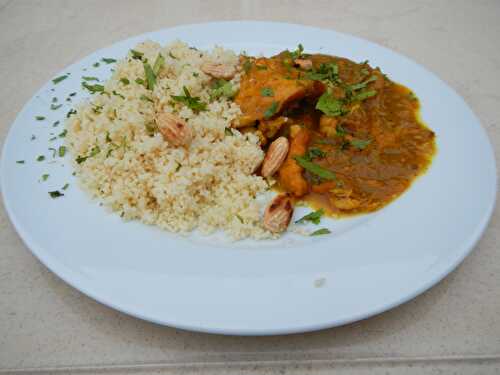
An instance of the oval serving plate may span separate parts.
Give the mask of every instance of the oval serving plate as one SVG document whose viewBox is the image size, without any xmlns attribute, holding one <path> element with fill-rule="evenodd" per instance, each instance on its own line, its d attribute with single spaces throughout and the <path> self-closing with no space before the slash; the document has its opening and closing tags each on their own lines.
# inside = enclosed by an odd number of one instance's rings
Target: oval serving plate
<svg viewBox="0 0 500 375">
<path fill-rule="evenodd" d="M 134 37 L 93 53 L 60 73 L 71 75 L 56 85 L 49 81 L 25 106 L 9 131 L 3 150 L 1 165 L 1 184 L 6 210 L 19 235 L 38 259 L 69 284 L 102 303 L 128 314 L 157 323 L 185 329 L 224 334 L 263 335 L 303 332 L 341 325 L 377 314 L 407 301 L 434 285 L 456 267 L 472 249 L 486 227 L 494 206 L 496 190 L 496 171 L 492 148 L 478 120 L 463 100 L 437 77 L 409 59 L 376 44 L 329 30 L 288 24 L 247 21 L 202 24 L 176 27 Z M 421 100 L 423 121 L 437 134 L 438 152 L 429 170 L 399 199 L 376 213 L 349 219 L 323 221 L 332 232 L 329 236 L 305 237 L 290 233 L 275 241 L 243 241 L 232 243 L 219 234 L 207 237 L 194 233 L 188 236 L 179 236 L 136 222 L 124 222 L 89 199 L 77 186 L 68 157 L 54 159 L 54 163 L 36 161 L 38 154 L 50 155 L 49 147 L 57 148 L 64 141 L 60 136 L 62 125 L 53 127 L 54 122 L 63 121 L 72 104 L 85 96 L 81 89 L 81 76 L 86 75 L 108 78 L 111 67 L 102 58 L 121 58 L 139 42 L 147 39 L 164 44 L 178 38 L 202 50 L 218 45 L 249 53 L 269 55 L 302 43 L 308 52 L 320 52 L 347 57 L 355 61 L 369 59 L 372 66 L 378 66 L 394 80 L 411 88 Z M 70 184 L 61 199 L 51 199 L 47 191 L 61 189 L 66 183 Z M 58 97 L 63 106 L 55 111 L 49 109 L 53 96 Z M 47 181 L 40 181 L 45 172 L 51 175 Z M 34 118 L 41 115 L 47 118 L 38 121 Z"/>
</svg>

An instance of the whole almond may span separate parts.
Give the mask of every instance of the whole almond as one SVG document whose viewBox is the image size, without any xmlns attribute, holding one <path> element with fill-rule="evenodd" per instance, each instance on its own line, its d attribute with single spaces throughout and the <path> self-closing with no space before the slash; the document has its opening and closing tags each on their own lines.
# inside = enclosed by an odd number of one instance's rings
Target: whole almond
<svg viewBox="0 0 500 375">
<path fill-rule="evenodd" d="M 201 70 L 205 73 L 215 78 L 228 80 L 233 78 L 236 73 L 236 67 L 226 64 L 219 64 L 206 62 L 201 66 Z"/>
<path fill-rule="evenodd" d="M 182 146 L 190 144 L 192 137 L 191 130 L 188 124 L 182 119 L 170 113 L 166 112 L 161 113 L 157 114 L 156 120 L 159 131 L 163 135 L 164 139 L 174 146 Z"/>
<path fill-rule="evenodd" d="M 264 159 L 262 166 L 261 173 L 262 177 L 270 177 L 280 168 L 284 161 L 288 153 L 289 149 L 289 142 L 287 138 L 282 136 L 273 141 L 269 147 Z"/>
<path fill-rule="evenodd" d="M 288 226 L 292 216 L 293 212 L 293 207 L 292 202 L 289 196 L 285 194 L 283 194 L 275 197 L 268 206 L 265 211 L 263 220 L 263 224 L 265 228 L 274 233 L 279 233 L 284 231 Z"/>
<path fill-rule="evenodd" d="M 309 70 L 312 69 L 313 65 L 311 60 L 307 59 L 295 59 L 294 62 L 297 65 L 301 68 L 305 70 Z"/>
</svg>

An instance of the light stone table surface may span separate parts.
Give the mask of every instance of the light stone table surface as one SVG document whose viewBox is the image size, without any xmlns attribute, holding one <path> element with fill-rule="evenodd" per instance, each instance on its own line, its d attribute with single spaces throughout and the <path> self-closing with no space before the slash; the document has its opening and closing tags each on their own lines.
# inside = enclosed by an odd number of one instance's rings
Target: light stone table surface
<svg viewBox="0 0 500 375">
<path fill-rule="evenodd" d="M 473 253 L 439 285 L 410 302 L 373 318 L 346 326 L 308 334 L 274 337 L 230 337 L 193 333 L 160 326 L 133 318 L 103 306 L 65 284 L 37 261 L 23 244 L 10 223 L 2 206 L 0 210 L 0 373 L 157 374 L 245 374 L 249 373 L 282 374 L 336 373 L 345 374 L 500 374 L 500 208 L 496 208 L 491 223 Z M 247 0 L 113 1 L 50 1 L 0 0 L 0 136 L 2 143 L 17 113 L 38 88 L 67 65 L 98 49 L 137 34 L 182 24 L 221 20 L 253 19 L 291 22 L 333 29 L 371 40 L 408 56 L 437 74 L 460 94 L 478 115 L 496 150 L 497 165 L 500 153 L 500 1 L 298 1 Z"/>
</svg>

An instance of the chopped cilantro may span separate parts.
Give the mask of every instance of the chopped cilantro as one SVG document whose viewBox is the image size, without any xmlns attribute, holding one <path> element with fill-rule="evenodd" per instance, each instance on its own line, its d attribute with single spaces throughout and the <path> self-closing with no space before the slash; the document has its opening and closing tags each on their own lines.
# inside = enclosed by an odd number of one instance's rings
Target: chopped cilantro
<svg viewBox="0 0 500 375">
<path fill-rule="evenodd" d="M 279 103 L 275 101 L 273 101 L 270 107 L 267 108 L 264 113 L 264 118 L 267 119 L 271 118 L 274 114 L 275 115 L 278 109 Z"/>
<path fill-rule="evenodd" d="M 16 163 L 19 164 L 24 164 L 25 162 L 25 160 L 17 160 Z"/>
<path fill-rule="evenodd" d="M 111 58 L 102 58 L 101 61 L 107 64 L 115 63 L 118 60 Z"/>
<path fill-rule="evenodd" d="M 38 121 L 42 121 L 45 120 L 45 117 L 43 116 L 37 116 L 34 118 Z"/>
<path fill-rule="evenodd" d="M 299 43 L 297 49 L 294 51 L 290 53 L 291 58 L 295 60 L 301 57 L 304 50 L 303 45 Z"/>
<path fill-rule="evenodd" d="M 82 79 L 86 81 L 98 81 L 100 80 L 96 77 L 90 76 L 82 76 Z"/>
<path fill-rule="evenodd" d="M 330 171 L 311 161 L 307 160 L 307 158 L 302 156 L 295 156 L 294 158 L 301 167 L 302 167 L 311 173 L 318 176 L 323 179 L 328 180 L 334 180 L 337 178 L 336 177 L 335 173 Z"/>
<path fill-rule="evenodd" d="M 163 66 L 165 62 L 165 61 L 164 57 L 163 57 L 160 52 L 157 57 L 154 64 L 152 69 L 154 74 L 157 75 Z"/>
<path fill-rule="evenodd" d="M 324 213 L 324 211 L 323 209 L 319 209 L 319 210 L 312 212 L 304 216 L 295 222 L 297 224 L 301 224 L 307 222 L 305 221 L 309 221 L 317 225 L 318 224 L 320 223 L 321 218 Z"/>
<path fill-rule="evenodd" d="M 346 114 L 347 110 L 345 109 L 342 101 L 333 97 L 329 92 L 325 92 L 319 99 L 316 105 L 316 109 L 320 110 L 325 114 L 329 116 L 338 116 Z"/>
<path fill-rule="evenodd" d="M 147 96 L 143 94 L 140 96 L 140 100 L 147 101 L 153 103 L 155 102 L 150 98 Z"/>
<path fill-rule="evenodd" d="M 55 156 L 57 152 L 58 151 L 54 148 L 48 148 L 49 151 L 52 151 L 52 158 L 55 158 Z"/>
<path fill-rule="evenodd" d="M 263 87 L 260 92 L 261 96 L 267 97 L 271 97 L 274 96 L 274 92 L 272 88 L 268 87 Z"/>
<path fill-rule="evenodd" d="M 249 59 L 245 59 L 244 63 L 243 64 L 243 68 L 246 74 L 247 73 L 251 70 L 253 64 L 251 60 Z"/>
<path fill-rule="evenodd" d="M 73 97 L 77 95 L 77 93 L 75 92 L 73 92 L 69 94 L 69 97 Z"/>
<path fill-rule="evenodd" d="M 236 93 L 236 91 L 231 83 L 232 82 L 227 81 L 223 79 L 219 79 L 215 81 L 214 81 L 211 87 L 212 91 L 210 95 L 212 99 L 215 99 L 220 97 L 223 96 L 229 99 L 233 98 Z"/>
<path fill-rule="evenodd" d="M 51 104 L 50 109 L 52 110 L 56 110 L 62 107 L 62 104 L 57 105 L 53 104 Z"/>
<path fill-rule="evenodd" d="M 85 82 L 82 82 L 82 86 L 88 90 L 91 94 L 95 94 L 97 92 L 104 92 L 104 86 L 98 84 L 90 85 Z"/>
<path fill-rule="evenodd" d="M 123 99 L 125 99 L 125 97 L 121 94 L 117 92 L 114 90 L 113 89 L 112 94 L 119 97 Z"/>
<path fill-rule="evenodd" d="M 31 135 L 30 140 L 32 141 L 36 139 L 36 136 L 35 135 Z"/>
<path fill-rule="evenodd" d="M 335 63 L 327 63 L 329 64 L 322 63 L 318 69 L 314 69 L 307 73 L 306 77 L 311 80 L 328 81 L 332 83 L 336 84 L 340 82 L 338 65 Z"/>
<path fill-rule="evenodd" d="M 304 157 L 308 160 L 310 161 L 316 158 L 323 158 L 328 154 L 321 150 L 322 149 L 311 147 L 313 148 L 309 148 L 305 156 Z"/>
<path fill-rule="evenodd" d="M 47 193 L 51 196 L 50 197 L 55 199 L 56 198 L 64 196 L 65 195 L 60 192 L 56 190 L 57 191 L 51 191 Z"/>
<path fill-rule="evenodd" d="M 43 155 L 39 155 L 36 159 L 36 161 L 40 161 L 38 162 L 45 160 L 45 156 Z"/>
<path fill-rule="evenodd" d="M 362 150 L 366 148 L 371 142 L 371 140 L 352 139 L 350 142 L 351 145 L 356 148 L 360 150 Z"/>
<path fill-rule="evenodd" d="M 128 79 L 124 77 L 120 79 L 120 82 L 125 85 L 128 85 L 130 83 L 129 79 Z"/>
<path fill-rule="evenodd" d="M 185 95 L 181 95 L 177 96 L 173 95 L 171 96 L 173 100 L 184 104 L 196 112 L 198 111 L 202 111 L 206 110 L 207 103 L 201 102 L 199 97 L 192 97 L 187 89 L 184 85 L 183 90 Z"/>
<path fill-rule="evenodd" d="M 64 146 L 59 146 L 58 153 L 58 154 L 60 157 L 64 157 L 64 156 L 66 152 L 66 147 Z"/>
<path fill-rule="evenodd" d="M 57 136 L 60 138 L 62 138 L 66 137 L 67 131 L 67 129 L 65 129 Z"/>
<path fill-rule="evenodd" d="M 321 235 L 329 234 L 332 232 L 329 229 L 325 228 L 321 228 L 311 233 L 310 236 L 314 236 Z"/>
<path fill-rule="evenodd" d="M 336 127 L 336 135 L 339 136 L 344 136 L 348 133 L 346 129 L 340 124 L 337 124 Z"/>
<path fill-rule="evenodd" d="M 55 84 L 58 84 L 59 83 L 69 77 L 68 76 L 67 74 L 65 75 L 63 75 L 55 78 L 51 81 Z"/>
<path fill-rule="evenodd" d="M 134 59 L 138 59 L 141 60 L 144 54 L 144 53 L 131 49 L 130 51 L 132 55 L 133 60 Z"/>
<path fill-rule="evenodd" d="M 55 121 L 52 125 L 53 127 L 57 127 L 60 123 L 59 119 L 58 121 Z"/>
<path fill-rule="evenodd" d="M 69 183 L 66 183 L 62 188 L 62 190 L 66 190 L 69 186 Z"/>
<path fill-rule="evenodd" d="M 353 96 L 351 100 L 354 101 L 362 101 L 374 96 L 377 95 L 377 91 L 373 90 L 368 90 L 370 91 L 365 91 L 360 93 Z"/>
<path fill-rule="evenodd" d="M 149 90 L 153 90 L 156 83 L 156 76 L 153 70 L 149 64 L 150 63 L 145 62 L 144 64 L 143 62 L 144 70 L 145 74 L 147 83 L 147 87 Z"/>
<path fill-rule="evenodd" d="M 195 72 L 194 72 L 191 74 L 195 77 L 199 77 L 199 73 Z"/>
<path fill-rule="evenodd" d="M 49 175 L 50 174 L 43 174 L 41 177 L 42 181 L 46 181 L 48 179 Z"/>
<path fill-rule="evenodd" d="M 56 103 L 58 100 L 58 98 L 57 97 L 53 97 L 52 99 L 52 103 Z"/>
<path fill-rule="evenodd" d="M 138 84 L 141 85 L 145 85 L 145 81 L 143 79 L 139 78 L 138 78 L 134 81 Z"/>
<path fill-rule="evenodd" d="M 66 116 L 66 118 L 68 118 L 73 115 L 77 113 L 78 112 L 74 109 L 72 109 L 69 111 L 68 112 Z"/>
<path fill-rule="evenodd" d="M 95 62 L 92 66 L 96 68 L 100 66 L 100 63 L 99 62 Z"/>
<path fill-rule="evenodd" d="M 347 90 L 350 91 L 355 91 L 366 87 L 368 84 L 377 80 L 377 77 L 374 75 L 362 82 L 355 84 L 347 86 Z"/>
<path fill-rule="evenodd" d="M 412 92 L 410 91 L 408 94 L 408 98 L 409 96 L 410 100 L 414 101 L 418 100 L 417 96 Z"/>
</svg>

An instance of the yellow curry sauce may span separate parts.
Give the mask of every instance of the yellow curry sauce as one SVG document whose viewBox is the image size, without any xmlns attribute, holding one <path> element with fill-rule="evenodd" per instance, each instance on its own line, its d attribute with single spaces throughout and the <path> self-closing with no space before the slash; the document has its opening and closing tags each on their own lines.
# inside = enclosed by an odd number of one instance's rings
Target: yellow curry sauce
<svg viewBox="0 0 500 375">
<path fill-rule="evenodd" d="M 374 69 L 365 62 L 359 64 L 343 58 L 324 55 L 306 55 L 300 50 L 292 53 L 287 51 L 271 58 L 247 58 L 242 64 L 246 71 L 242 78 L 240 90 L 235 99 L 242 109 L 241 130 L 258 132 L 264 146 L 279 136 L 286 136 L 290 142 L 290 149 L 286 160 L 277 173 L 278 189 L 288 192 L 298 201 L 304 201 L 316 209 L 323 208 L 328 215 L 343 216 L 375 211 L 395 199 L 407 189 L 415 178 L 427 169 L 436 150 L 434 133 L 419 120 L 419 102 L 409 89 L 388 79 L 378 68 Z M 304 60 L 310 60 L 313 68 L 303 69 L 299 63 Z"/>
</svg>

